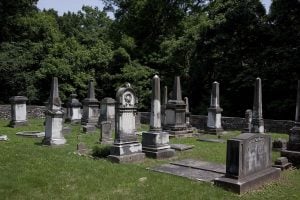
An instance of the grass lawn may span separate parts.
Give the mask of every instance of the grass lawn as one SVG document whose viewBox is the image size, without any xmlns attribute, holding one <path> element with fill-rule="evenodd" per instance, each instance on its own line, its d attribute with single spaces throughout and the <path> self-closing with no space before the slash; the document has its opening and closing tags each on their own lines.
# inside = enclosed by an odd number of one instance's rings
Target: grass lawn
<svg viewBox="0 0 300 200">
<path fill-rule="evenodd" d="M 76 151 L 77 136 L 80 132 L 80 125 L 72 126 L 72 133 L 66 136 L 67 144 L 61 147 L 46 147 L 40 145 L 42 139 L 26 138 L 14 135 L 17 132 L 23 130 L 43 130 L 43 120 L 30 120 L 30 125 L 25 127 L 15 129 L 7 127 L 8 121 L 0 120 L 0 134 L 7 134 L 10 140 L 6 142 L 0 142 L 0 199 L 76 199 L 173 199 L 260 199 L 300 199 L 300 170 L 290 170 L 283 172 L 280 181 L 266 186 L 257 191 L 248 193 L 240 196 L 217 187 L 209 183 L 198 182 L 187 179 L 166 174 L 158 173 L 148 170 L 145 168 L 169 162 L 170 160 L 159 161 L 152 159 L 146 159 L 144 163 L 134 164 L 115 164 L 111 163 L 105 159 L 93 159 L 86 157 L 76 155 L 72 152 Z M 172 160 L 187 158 L 191 158 L 221 163 L 225 163 L 226 155 L 226 144 L 203 142 L 196 141 L 196 138 L 186 138 L 184 139 L 171 139 L 171 143 L 182 143 L 195 145 L 194 149 L 183 152 L 177 152 L 177 157 Z M 80 140 L 88 145 L 89 149 L 100 145 L 96 143 L 99 138 L 99 133 L 86 135 L 80 134 Z M 275 138 L 287 138 L 287 135 L 281 134 L 271 134 Z M 240 133 L 238 132 L 230 132 L 224 137 L 229 138 Z M 279 152 L 273 152 L 273 159 L 279 156 Z M 143 124 L 142 128 L 146 129 L 148 127 Z"/>
</svg>

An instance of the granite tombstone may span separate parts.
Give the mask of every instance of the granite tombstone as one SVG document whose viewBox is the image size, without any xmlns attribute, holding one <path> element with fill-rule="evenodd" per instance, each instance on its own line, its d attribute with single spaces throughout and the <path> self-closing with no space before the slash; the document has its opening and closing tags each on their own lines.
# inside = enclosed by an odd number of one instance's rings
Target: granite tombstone
<svg viewBox="0 0 300 200">
<path fill-rule="evenodd" d="M 10 98 L 11 106 L 11 120 L 9 126 L 14 127 L 14 128 L 17 127 L 25 125 L 27 125 L 27 118 L 26 101 L 28 100 L 27 97 L 23 96 L 14 96 Z"/>
</svg>

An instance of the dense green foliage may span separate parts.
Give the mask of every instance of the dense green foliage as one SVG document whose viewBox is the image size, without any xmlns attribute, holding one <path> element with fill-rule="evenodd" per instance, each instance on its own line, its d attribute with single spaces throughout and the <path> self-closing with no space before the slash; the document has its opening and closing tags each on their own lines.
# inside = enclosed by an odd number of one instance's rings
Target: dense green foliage
<svg viewBox="0 0 300 200">
<path fill-rule="evenodd" d="M 56 75 L 59 79 L 61 99 L 65 100 L 71 93 L 76 92 L 81 100 L 86 96 L 88 80 L 93 78 L 96 82 L 96 93 L 98 99 L 108 96 L 114 97 L 116 89 L 125 82 L 130 82 L 138 94 L 140 109 L 147 110 L 150 105 L 150 79 L 155 73 L 160 75 L 163 84 L 172 88 L 173 76 L 181 75 L 183 94 L 189 97 L 192 113 L 205 114 L 209 102 L 211 83 L 217 80 L 221 85 L 221 105 L 224 109 L 224 116 L 243 116 L 245 110 L 252 107 L 254 79 L 261 76 L 263 83 L 263 101 L 264 117 L 280 119 L 293 119 L 296 95 L 296 80 L 300 78 L 300 2 L 296 0 L 273 0 L 269 14 L 258 0 L 102 0 L 106 5 L 104 11 L 86 6 L 76 13 L 66 13 L 60 17 L 55 10 L 40 11 L 36 7 L 36 0 L 0 1 L 0 102 L 7 103 L 9 97 L 17 94 L 29 96 L 30 103 L 39 104 L 47 100 L 51 77 Z M 116 19 L 110 19 L 105 12 L 113 10 Z"/>
</svg>

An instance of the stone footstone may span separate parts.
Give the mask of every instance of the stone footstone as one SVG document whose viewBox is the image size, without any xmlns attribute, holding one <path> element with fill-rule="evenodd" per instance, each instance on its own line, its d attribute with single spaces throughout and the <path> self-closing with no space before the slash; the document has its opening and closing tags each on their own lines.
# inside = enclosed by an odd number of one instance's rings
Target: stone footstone
<svg viewBox="0 0 300 200">
<path fill-rule="evenodd" d="M 0 141 L 7 141 L 8 139 L 7 135 L 0 135 Z"/>
<path fill-rule="evenodd" d="M 89 150 L 85 144 L 86 143 L 81 142 L 77 144 L 77 153 L 80 155 L 87 155 L 89 151 Z"/>
<path fill-rule="evenodd" d="M 280 168 L 282 171 L 287 169 L 291 167 L 292 165 L 293 164 L 287 161 L 289 160 L 285 157 L 281 157 L 277 158 L 274 165 L 273 166 L 273 167 Z"/>
<path fill-rule="evenodd" d="M 283 150 L 282 150 L 281 152 L 281 156 L 283 157 L 287 157 L 289 161 L 289 162 L 293 163 L 294 166 L 300 166 L 300 151 Z"/>
<path fill-rule="evenodd" d="M 92 133 L 96 131 L 96 127 L 93 125 L 84 125 L 86 126 L 82 126 L 82 130 L 83 132 L 89 134 L 87 133 Z"/>
<path fill-rule="evenodd" d="M 193 146 L 195 145 L 191 145 L 179 144 L 170 144 L 171 148 L 177 151 L 184 151 L 189 150 L 195 147 Z"/>
<path fill-rule="evenodd" d="M 43 137 L 45 136 L 45 132 L 35 131 L 23 131 L 21 132 L 17 132 L 16 135 L 21 136 L 27 137 L 38 138 Z"/>
</svg>

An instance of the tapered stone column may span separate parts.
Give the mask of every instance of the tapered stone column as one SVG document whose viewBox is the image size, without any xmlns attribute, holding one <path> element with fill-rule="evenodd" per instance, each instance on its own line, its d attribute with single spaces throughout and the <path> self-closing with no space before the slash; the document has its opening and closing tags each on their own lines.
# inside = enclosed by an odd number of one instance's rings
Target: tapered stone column
<svg viewBox="0 0 300 200">
<path fill-rule="evenodd" d="M 206 133 L 219 135 L 222 134 L 223 130 L 221 122 L 221 113 L 223 110 L 220 106 L 219 86 L 219 83 L 217 82 L 213 82 L 212 86 L 211 97 L 210 107 L 208 109 L 208 115 L 207 124 Z"/>
<path fill-rule="evenodd" d="M 55 76 L 52 81 L 50 96 L 48 103 L 49 103 L 45 112 L 46 118 L 45 133 L 45 137 L 43 141 L 43 144 L 48 145 L 62 145 L 66 143 L 66 141 L 64 137 L 62 132 L 63 128 L 63 117 L 64 113 L 62 108 L 61 105 L 61 101 L 59 95 L 58 84 L 58 80 Z"/>
<path fill-rule="evenodd" d="M 161 119 L 162 127 L 165 127 L 166 123 L 166 105 L 168 101 L 168 90 L 167 86 L 164 86 L 163 94 L 163 98 L 161 108 Z"/>
<path fill-rule="evenodd" d="M 166 105 L 166 122 L 164 125 L 163 129 L 169 132 L 170 136 L 179 137 L 184 137 L 191 136 L 191 134 L 188 134 L 185 116 L 186 118 L 186 105 L 184 101 L 182 99 L 181 86 L 180 82 L 180 78 L 178 75 L 174 80 L 173 90 L 172 94 L 172 98 L 170 99 Z"/>
<path fill-rule="evenodd" d="M 281 151 L 281 155 L 287 157 L 289 161 L 293 163 L 295 165 L 300 165 L 300 80 L 298 80 L 297 98 L 296 101 L 296 110 L 294 126 L 291 130 L 290 137 L 289 135 L 289 140 L 287 144 L 287 150 L 285 150 Z"/>
<path fill-rule="evenodd" d="M 115 138 L 114 143 L 111 149 L 110 155 L 107 157 L 113 162 L 122 163 L 143 161 L 145 155 L 142 151 L 142 146 L 137 137 L 136 133 L 135 120 L 135 116 L 137 112 L 137 98 L 134 91 L 128 82 L 124 87 L 119 88 L 116 95 L 116 110 L 115 115 L 116 113 L 115 132 Z"/>
<path fill-rule="evenodd" d="M 95 97 L 95 92 L 93 80 L 90 80 L 89 83 L 88 96 L 83 101 L 83 114 L 81 122 L 82 125 L 84 125 L 83 128 L 84 132 L 92 132 L 96 130 L 96 126 L 98 122 L 99 112 L 99 102 Z"/>
<path fill-rule="evenodd" d="M 162 130 L 161 123 L 161 114 L 160 91 L 160 78 L 156 75 L 155 75 L 152 80 L 152 97 L 151 104 L 150 127 L 150 131 L 148 132 L 143 132 L 142 139 L 142 147 L 143 151 L 146 155 L 146 156 L 159 159 L 163 158 L 167 158 L 171 157 L 175 155 L 175 150 L 171 149 L 169 143 L 169 135 L 167 132 L 163 132 Z"/>
<path fill-rule="evenodd" d="M 27 125 L 27 118 L 26 101 L 28 100 L 27 97 L 23 96 L 15 96 L 10 98 L 11 106 L 11 120 L 9 126 L 14 128 L 17 127 L 25 125 Z"/>
<path fill-rule="evenodd" d="M 254 93 L 254 100 L 253 107 L 252 122 L 251 133 L 264 133 L 264 122 L 262 112 L 262 87 L 261 80 L 260 78 L 256 78 Z"/>
<path fill-rule="evenodd" d="M 186 123 L 187 129 L 189 133 L 193 133 L 192 126 L 190 122 L 190 114 L 191 116 L 189 109 L 189 101 L 188 97 L 185 97 L 184 100 L 185 100 L 186 108 Z"/>
</svg>

